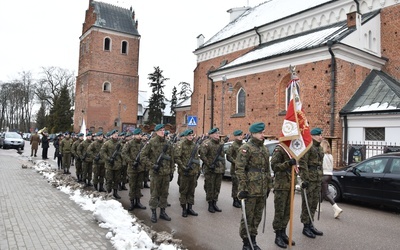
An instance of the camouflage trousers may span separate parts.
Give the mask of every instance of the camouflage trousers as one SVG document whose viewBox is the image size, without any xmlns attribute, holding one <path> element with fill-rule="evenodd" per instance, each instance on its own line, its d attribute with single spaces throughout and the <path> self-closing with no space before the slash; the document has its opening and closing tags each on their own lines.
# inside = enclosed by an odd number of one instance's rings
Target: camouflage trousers
<svg viewBox="0 0 400 250">
<path fill-rule="evenodd" d="M 272 225 L 274 230 L 281 230 L 286 228 L 290 218 L 290 190 L 274 190 L 274 206 L 275 210 L 274 217 Z"/>
<path fill-rule="evenodd" d="M 247 198 L 245 201 L 246 219 L 247 217 L 248 228 L 251 236 L 256 236 L 258 233 L 258 227 L 261 221 L 263 213 L 263 210 L 265 206 L 265 202 L 266 197 L 255 197 Z M 241 218 L 239 233 L 241 238 L 248 238 L 247 234 L 244 219 L 242 214 L 242 220 Z"/>
<path fill-rule="evenodd" d="M 71 163 L 71 153 L 63 153 L 62 160 L 62 164 L 64 169 L 66 169 L 63 171 L 69 171 Z"/>
<path fill-rule="evenodd" d="M 106 186 L 108 190 L 115 189 L 115 190 L 118 189 L 118 185 L 120 181 L 120 169 L 114 170 L 110 169 L 106 169 Z"/>
<path fill-rule="evenodd" d="M 143 189 L 144 171 L 139 172 L 137 171 L 130 171 L 128 172 L 129 182 L 129 194 L 130 200 L 139 199 L 140 199 L 142 195 L 141 192 L 142 187 Z"/>
<path fill-rule="evenodd" d="M 121 182 L 126 183 L 128 181 L 127 174 L 127 165 L 122 165 L 121 172 Z"/>
<path fill-rule="evenodd" d="M 314 215 L 317 208 L 320 197 L 321 189 L 321 182 L 310 182 L 308 187 L 306 190 L 307 198 L 312 218 L 314 221 Z M 304 194 L 304 190 L 301 190 L 302 201 L 302 205 L 301 216 L 300 216 L 302 224 L 310 224 L 311 222 L 310 217 L 308 213 L 307 208 L 305 201 Z"/>
<path fill-rule="evenodd" d="M 195 190 L 197 186 L 197 175 L 189 175 L 185 176 L 184 174 L 180 174 L 179 177 L 179 185 L 180 199 L 179 197 L 180 204 L 190 204 L 194 205 L 194 200 Z"/>
<path fill-rule="evenodd" d="M 236 174 L 231 174 L 232 189 L 231 196 L 233 198 L 237 198 L 238 190 L 238 186 L 239 182 L 237 177 Z"/>
<path fill-rule="evenodd" d="M 151 196 L 149 201 L 149 205 L 151 209 L 155 209 L 158 207 L 162 208 L 166 208 L 167 206 L 167 200 L 169 193 L 170 177 L 168 173 L 168 175 L 164 175 L 154 174 L 154 172 L 151 176 L 150 189 L 150 194 Z"/>
<path fill-rule="evenodd" d="M 206 193 L 206 200 L 207 202 L 212 201 L 217 201 L 220 191 L 222 179 L 222 174 L 220 173 L 216 173 L 209 171 L 204 174 L 205 179 L 204 182 L 204 189 Z"/>
<path fill-rule="evenodd" d="M 91 181 L 92 177 L 93 169 L 93 162 L 83 162 L 82 165 L 82 172 L 83 176 L 82 179 L 85 180 L 85 179 L 89 181 Z"/>
<path fill-rule="evenodd" d="M 79 159 L 77 157 L 75 161 L 76 175 L 82 175 L 83 173 L 82 161 Z"/>
<path fill-rule="evenodd" d="M 103 163 L 94 163 L 93 166 L 93 185 L 95 185 L 95 187 L 98 183 L 102 184 L 104 183 L 105 175 L 105 164 Z"/>
</svg>

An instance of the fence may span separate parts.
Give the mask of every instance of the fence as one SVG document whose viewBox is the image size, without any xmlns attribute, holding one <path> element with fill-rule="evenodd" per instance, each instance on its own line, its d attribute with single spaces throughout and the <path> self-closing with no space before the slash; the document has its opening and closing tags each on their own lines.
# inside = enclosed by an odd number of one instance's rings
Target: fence
<svg viewBox="0 0 400 250">
<path fill-rule="evenodd" d="M 336 168 L 342 168 L 351 164 L 357 163 L 375 155 L 391 152 L 400 152 L 400 143 L 374 142 L 369 141 L 359 142 L 353 142 L 343 143 L 338 140 L 331 142 L 332 154 L 333 154 Z"/>
</svg>

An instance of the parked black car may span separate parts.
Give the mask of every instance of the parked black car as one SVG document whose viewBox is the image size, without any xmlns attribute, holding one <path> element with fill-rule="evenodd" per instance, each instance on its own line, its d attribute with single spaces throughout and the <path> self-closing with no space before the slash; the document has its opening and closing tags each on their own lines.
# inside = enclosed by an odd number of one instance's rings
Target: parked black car
<svg viewBox="0 0 400 250">
<path fill-rule="evenodd" d="M 335 201 L 339 201 L 342 199 L 352 199 L 372 203 L 396 207 L 400 209 L 400 152 L 392 153 L 383 154 L 371 157 L 355 165 L 340 171 L 334 171 L 332 180 L 330 184 L 330 189 L 333 193 Z"/>
</svg>

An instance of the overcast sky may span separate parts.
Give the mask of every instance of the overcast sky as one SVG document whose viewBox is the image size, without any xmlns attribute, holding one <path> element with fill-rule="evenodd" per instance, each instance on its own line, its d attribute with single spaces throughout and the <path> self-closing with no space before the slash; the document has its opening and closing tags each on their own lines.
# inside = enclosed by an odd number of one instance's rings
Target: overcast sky
<svg viewBox="0 0 400 250">
<path fill-rule="evenodd" d="M 139 0 L 103 0 L 105 2 L 128 8 L 132 6 L 135 11 L 139 25 L 138 30 L 141 36 L 139 69 L 140 89 L 145 91 L 148 87 L 148 74 L 154 72 L 154 67 L 159 66 L 165 78 L 171 78 L 166 83 L 165 94 L 169 99 L 172 87 L 183 81 L 193 84 L 193 71 L 196 65 L 196 58 L 193 52 L 197 46 L 196 36 L 203 34 L 206 42 L 209 39 L 229 22 L 228 8 L 241 7 L 249 5 L 253 7 L 266 0 Z M 79 40 L 89 0 L 14 0 L 0 2 L 0 31 L 2 35 L 0 42 L 0 81 L 5 82 L 18 78 L 18 73 L 24 71 L 31 71 L 36 79 L 42 67 L 56 66 L 78 72 Z"/>
</svg>

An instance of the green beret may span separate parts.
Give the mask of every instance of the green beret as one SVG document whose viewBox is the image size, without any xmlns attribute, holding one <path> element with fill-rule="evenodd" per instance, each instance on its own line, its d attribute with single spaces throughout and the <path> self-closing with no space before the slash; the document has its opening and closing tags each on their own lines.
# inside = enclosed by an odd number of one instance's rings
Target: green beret
<svg viewBox="0 0 400 250">
<path fill-rule="evenodd" d="M 179 136 L 179 137 L 183 137 L 185 132 L 186 131 L 184 131 L 180 133 Z"/>
<path fill-rule="evenodd" d="M 127 132 L 126 132 L 125 136 L 128 137 L 133 135 L 134 134 L 130 131 L 129 131 Z"/>
<path fill-rule="evenodd" d="M 219 129 L 217 128 L 213 128 L 207 133 L 210 135 L 215 133 L 219 131 Z"/>
<path fill-rule="evenodd" d="M 103 134 L 103 132 L 101 131 L 98 132 L 94 135 L 98 136 L 102 136 Z"/>
<path fill-rule="evenodd" d="M 81 137 L 85 135 L 82 133 L 80 133 L 76 136 Z"/>
<path fill-rule="evenodd" d="M 311 131 L 311 135 L 321 135 L 323 130 L 319 128 L 313 128 Z"/>
<path fill-rule="evenodd" d="M 115 129 L 109 132 L 109 134 L 110 136 L 116 133 L 118 133 L 118 131 L 119 130 Z"/>
<path fill-rule="evenodd" d="M 192 129 L 188 129 L 183 132 L 183 136 L 187 136 L 193 134 L 193 130 Z"/>
<path fill-rule="evenodd" d="M 140 128 L 136 128 L 133 132 L 133 135 L 138 135 L 142 133 L 142 130 Z"/>
<path fill-rule="evenodd" d="M 257 122 L 259 123 L 254 123 L 249 127 L 249 131 L 252 133 L 257 133 L 262 132 L 265 128 L 265 124 L 262 122 Z"/>
<path fill-rule="evenodd" d="M 165 127 L 165 125 L 163 124 L 157 124 L 155 127 L 154 131 L 157 131 Z"/>
<path fill-rule="evenodd" d="M 89 131 L 86 135 L 87 136 L 92 136 L 92 132 Z"/>
<path fill-rule="evenodd" d="M 242 135 L 243 131 L 241 130 L 235 130 L 233 133 L 234 136 L 238 136 Z"/>
<path fill-rule="evenodd" d="M 119 133 L 118 136 L 125 136 L 125 131 L 124 133 L 123 131 Z"/>
</svg>

